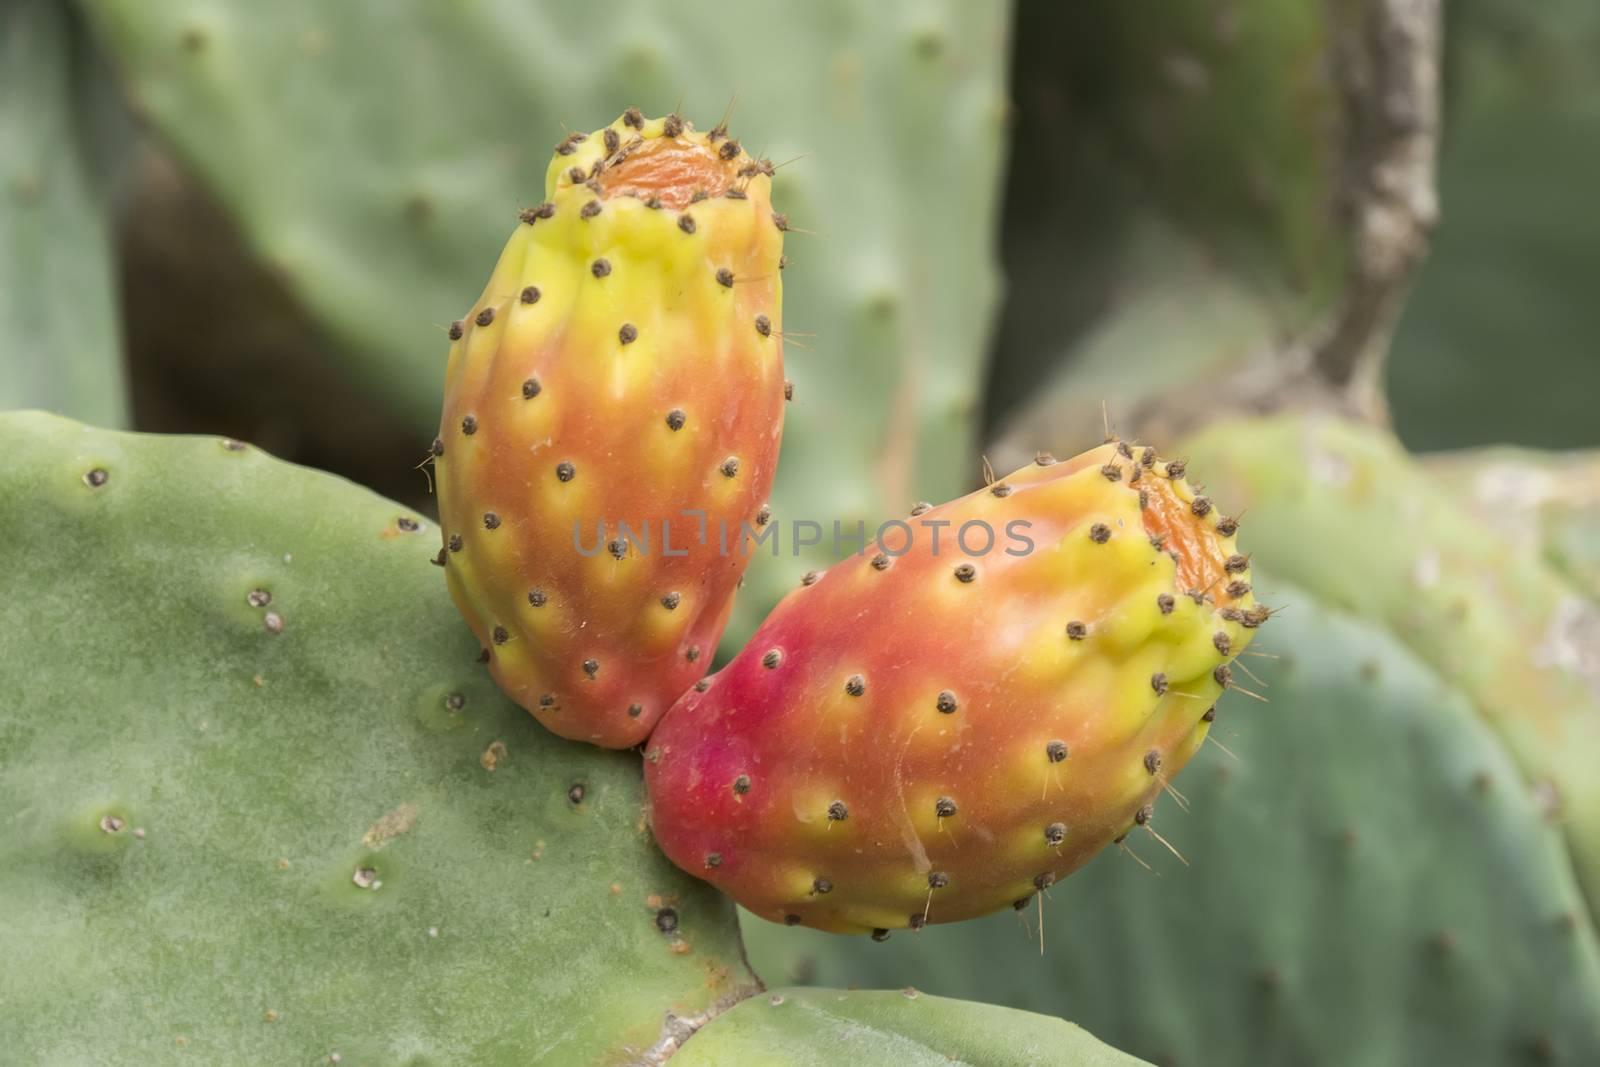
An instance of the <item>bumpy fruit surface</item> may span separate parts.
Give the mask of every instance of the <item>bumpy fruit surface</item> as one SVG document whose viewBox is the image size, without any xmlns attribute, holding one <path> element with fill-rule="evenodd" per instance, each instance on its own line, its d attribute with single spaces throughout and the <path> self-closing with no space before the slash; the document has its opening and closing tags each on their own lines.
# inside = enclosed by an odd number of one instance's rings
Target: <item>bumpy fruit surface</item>
<svg viewBox="0 0 1600 1067">
<path fill-rule="evenodd" d="M 964 919 L 1027 900 L 1128 832 L 1151 832 L 1153 803 L 1205 738 L 1215 700 L 1233 682 L 1229 664 L 1268 615 L 1250 594 L 1248 560 L 1232 551 L 1236 523 L 1183 482 L 1183 464 L 1159 462 L 1152 451 L 1116 442 L 1059 464 L 1047 457 L 978 492 L 879 531 L 879 544 L 792 591 L 727 668 L 678 700 L 652 736 L 645 761 L 654 835 L 673 862 L 715 884 L 764 919 L 842 932 L 885 931 Z"/>
<path fill-rule="evenodd" d="M 750 157 L 720 127 L 700 134 L 675 115 L 649 121 L 631 109 L 609 127 L 562 141 L 549 168 L 545 202 L 523 212 L 482 296 L 463 320 L 453 325 L 441 429 L 433 450 L 444 542 L 439 556 L 455 601 L 487 652 L 490 669 L 503 691 L 561 736 L 618 748 L 640 743 L 667 707 L 707 669 L 748 557 L 742 534 L 770 520 L 767 499 L 777 462 L 784 406 L 779 269 L 784 219 L 770 207 L 770 164 Z"/>
</svg>

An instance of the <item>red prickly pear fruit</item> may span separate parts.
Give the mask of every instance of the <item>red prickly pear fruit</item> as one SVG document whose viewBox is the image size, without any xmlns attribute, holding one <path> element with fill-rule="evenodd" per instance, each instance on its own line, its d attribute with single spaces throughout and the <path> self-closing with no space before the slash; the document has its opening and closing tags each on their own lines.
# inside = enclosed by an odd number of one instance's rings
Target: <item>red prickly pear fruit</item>
<svg viewBox="0 0 1600 1067">
<path fill-rule="evenodd" d="M 766 919 L 838 932 L 880 931 L 962 920 L 1027 900 L 1133 829 L 1150 829 L 1151 806 L 1204 739 L 1216 699 L 1233 680 L 1228 666 L 1268 614 L 1250 595 L 1248 561 L 1232 548 L 1236 523 L 1185 484 L 1182 463 L 1160 463 L 1151 451 L 1114 443 L 1060 463 L 1046 457 L 985 489 L 880 529 L 876 546 L 789 593 L 730 665 L 672 706 L 650 739 L 645 762 L 652 832 L 668 857 Z"/>
<path fill-rule="evenodd" d="M 747 155 L 719 129 L 703 135 L 677 116 L 648 120 L 632 109 L 603 130 L 562 140 L 548 171 L 545 202 L 523 212 L 479 301 L 452 327 L 441 428 L 433 450 L 444 544 L 441 556 L 451 595 L 486 651 L 490 671 L 502 689 L 558 735 L 617 749 L 641 743 L 667 707 L 707 670 L 748 558 L 743 533 L 763 523 L 778 456 L 784 407 L 779 266 L 783 223 L 770 206 L 770 165 Z"/>
</svg>

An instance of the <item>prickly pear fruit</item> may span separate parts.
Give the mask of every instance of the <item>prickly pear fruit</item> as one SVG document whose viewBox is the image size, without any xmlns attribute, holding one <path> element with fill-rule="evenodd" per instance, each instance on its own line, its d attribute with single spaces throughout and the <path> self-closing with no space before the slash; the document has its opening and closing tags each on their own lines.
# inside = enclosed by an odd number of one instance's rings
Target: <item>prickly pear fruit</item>
<svg viewBox="0 0 1600 1067">
<path fill-rule="evenodd" d="M 1204 740 L 1217 696 L 1233 682 L 1229 664 L 1268 615 L 1251 597 L 1248 561 L 1232 549 L 1236 523 L 1183 481 L 1183 465 L 1118 442 L 1059 463 L 1047 457 L 976 493 L 879 529 L 877 545 L 790 592 L 728 667 L 683 696 L 664 717 L 645 752 L 651 824 L 658 843 L 678 866 L 704 877 L 762 918 L 839 932 L 872 932 L 964 919 L 1027 900 L 1132 830 L 1150 833 L 1154 801 Z"/>
<path fill-rule="evenodd" d="M 721 126 L 701 134 L 676 115 L 648 121 L 632 108 L 609 127 L 563 139 L 548 170 L 545 202 L 523 212 L 479 301 L 452 327 L 442 424 L 433 448 L 444 544 L 438 557 L 457 605 L 485 648 L 491 672 L 503 690 L 557 734 L 612 748 L 642 742 L 660 715 L 709 665 L 747 559 L 743 534 L 769 520 L 767 500 L 777 461 L 783 414 L 780 252 L 785 221 L 770 206 L 770 164 L 749 157 Z"/>
</svg>

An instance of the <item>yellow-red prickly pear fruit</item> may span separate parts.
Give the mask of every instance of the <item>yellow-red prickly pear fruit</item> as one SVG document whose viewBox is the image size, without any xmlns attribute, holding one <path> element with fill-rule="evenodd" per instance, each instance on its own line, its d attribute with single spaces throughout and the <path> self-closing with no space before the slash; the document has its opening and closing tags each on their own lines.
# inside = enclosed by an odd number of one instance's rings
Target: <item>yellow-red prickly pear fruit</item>
<svg viewBox="0 0 1600 1067">
<path fill-rule="evenodd" d="M 1047 457 L 978 492 L 880 529 L 875 549 L 842 562 L 788 594 L 729 666 L 679 699 L 657 727 L 645 752 L 651 827 L 667 856 L 766 919 L 842 932 L 885 931 L 964 919 L 1027 900 L 1133 829 L 1149 830 L 1153 804 L 1204 739 L 1218 696 L 1233 682 L 1229 665 L 1268 614 L 1252 599 L 1248 561 L 1233 550 L 1234 522 L 1186 484 L 1181 462 L 1160 463 L 1152 451 L 1115 442 L 1059 464 Z"/>
<path fill-rule="evenodd" d="M 624 748 L 642 742 L 665 709 L 707 670 L 748 557 L 741 532 L 768 521 L 767 500 L 777 463 L 784 405 L 779 267 L 784 220 L 770 208 L 770 164 L 750 157 L 720 128 L 701 134 L 676 115 L 648 120 L 632 108 L 608 127 L 562 140 L 549 168 L 544 202 L 523 212 L 481 297 L 452 327 L 441 428 L 433 449 L 444 542 L 439 556 L 454 600 L 486 650 L 491 671 L 502 689 L 560 736 Z"/>
</svg>

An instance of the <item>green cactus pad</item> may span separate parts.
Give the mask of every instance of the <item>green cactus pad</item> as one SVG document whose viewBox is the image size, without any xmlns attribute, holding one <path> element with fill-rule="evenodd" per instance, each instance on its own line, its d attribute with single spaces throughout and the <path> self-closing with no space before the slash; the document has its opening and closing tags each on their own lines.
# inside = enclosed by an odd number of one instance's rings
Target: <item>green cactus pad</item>
<svg viewBox="0 0 1600 1067">
<path fill-rule="evenodd" d="M 790 988 L 746 1000 L 702 1029 L 672 1060 L 673 1067 L 859 1067 L 882 1064 L 900 1067 L 944 1067 L 954 1063 L 987 1067 L 1134 1067 L 1143 1062 L 1104 1044 L 1078 1026 L 1036 1014 L 926 995 L 910 987 L 901 991 L 855 991 Z"/>
<path fill-rule="evenodd" d="M 629 1063 L 684 1026 L 754 990 L 728 902 L 660 857 L 642 825 L 639 759 L 558 740 L 497 694 L 429 559 L 439 543 L 431 524 L 366 491 L 216 438 L 163 438 L 98 432 L 50 415 L 0 415 L 0 537 L 9 555 L 0 586 L 0 936 L 0 1028 L 8 1058 L 31 1064 L 132 1063 L 419 1064 Z"/>
<path fill-rule="evenodd" d="M 1114 848 L 1050 891 L 1043 903 L 1044 953 L 1040 955 L 1039 908 L 870 944 L 747 920 L 746 933 L 757 969 L 774 981 L 801 975 L 827 984 L 912 982 L 935 992 L 1072 1015 L 1098 1035 L 1137 1055 L 1169 1064 L 1335 1063 L 1600 1063 L 1600 947 L 1561 841 L 1498 740 L 1461 694 L 1372 623 L 1329 610 L 1309 593 L 1262 578 L 1256 582 L 1268 602 L 1287 606 L 1253 645 L 1281 658 L 1244 657 L 1260 683 L 1239 672 L 1239 685 L 1270 695 L 1269 706 L 1236 696 L 1223 702 L 1213 733 L 1238 759 L 1211 744 L 1174 783 L 1191 810 L 1164 798 L 1152 824 L 1189 861 L 1186 867 L 1148 833 L 1134 832 L 1125 842 L 1151 870 Z"/>
<path fill-rule="evenodd" d="M 1194 468 L 1205 472 L 1208 489 L 1243 515 L 1240 540 L 1266 568 L 1333 604 L 1377 621 L 1465 694 L 1502 738 L 1565 831 L 1592 910 L 1600 913 L 1600 680 L 1600 609 L 1544 564 L 1537 553 L 1514 551 L 1384 432 L 1332 419 L 1284 417 L 1220 423 L 1186 444 Z"/>
<path fill-rule="evenodd" d="M 94 172 L 102 161 L 92 157 L 91 131 L 107 135 L 107 129 L 94 129 L 104 85 L 70 9 L 55 0 L 9 0 L 0 10 L 0 334 L 11 341 L 0 356 L 0 408 L 42 407 L 105 424 L 120 423 L 126 415 L 109 222 Z"/>
<path fill-rule="evenodd" d="M 1507 540 L 1517 551 L 1543 556 L 1546 562 L 1591 599 L 1600 602 L 1600 451 L 1557 453 L 1510 447 L 1496 447 L 1430 455 L 1421 459 L 1425 466 L 1479 521 Z"/>
<path fill-rule="evenodd" d="M 449 323 L 465 311 L 521 209 L 540 201 L 549 153 L 566 129 L 591 129 L 634 105 L 659 115 L 675 107 L 706 130 L 733 104 L 732 131 L 778 164 L 772 201 L 791 221 L 784 281 L 789 376 L 796 385 L 774 511 L 776 520 L 875 522 L 922 499 L 947 499 L 978 478 L 973 427 L 996 280 L 991 253 L 1004 131 L 1008 4 L 885 4 L 631 0 L 515 7 L 294 0 L 269 5 L 89 0 L 84 6 L 142 110 L 237 218 L 248 242 L 347 346 L 350 366 L 372 393 L 410 420 L 421 452 L 435 432 Z M 785 529 L 781 556 L 756 558 L 728 633 L 738 640 L 815 561 L 792 556 Z"/>
</svg>

